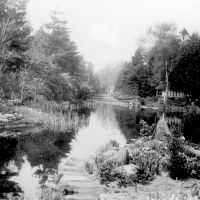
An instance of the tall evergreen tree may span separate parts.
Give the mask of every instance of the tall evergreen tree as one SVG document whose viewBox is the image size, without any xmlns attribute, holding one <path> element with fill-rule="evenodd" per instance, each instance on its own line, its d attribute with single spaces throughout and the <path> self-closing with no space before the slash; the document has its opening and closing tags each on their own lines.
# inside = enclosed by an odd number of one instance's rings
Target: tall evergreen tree
<svg viewBox="0 0 200 200">
<path fill-rule="evenodd" d="M 29 48 L 31 39 L 30 34 L 31 29 L 26 19 L 26 0 L 2 0 L 0 3 L 0 72 L 1 78 L 0 89 L 4 91 L 6 98 L 10 98 L 12 93 L 20 93 L 19 89 L 20 79 L 19 72 L 26 64 L 27 59 L 26 58 L 26 52 Z"/>
<path fill-rule="evenodd" d="M 26 14 L 26 0 L 16 0 L 18 1 L 10 0 L 2 0 L 0 6 L 0 36 L 1 40 L 0 41 L 0 61 L 1 67 L 3 72 L 12 71 L 16 71 L 20 69 L 24 64 L 26 59 L 25 58 L 25 52 L 29 49 L 30 43 L 30 30 L 31 32 L 30 26 L 29 26 L 25 16 Z"/>
<path fill-rule="evenodd" d="M 76 77 L 80 75 L 82 73 L 80 73 L 82 65 L 82 58 L 78 53 L 77 48 L 74 42 L 72 41 L 71 41 L 68 28 L 66 27 L 67 23 L 67 21 L 59 19 L 59 15 L 63 14 L 57 11 L 54 11 L 51 16 L 51 22 L 47 24 L 46 25 L 45 27 L 47 31 L 48 35 L 46 42 L 46 54 L 49 56 L 53 57 L 54 62 L 61 71 L 69 73 L 71 75 Z"/>
</svg>

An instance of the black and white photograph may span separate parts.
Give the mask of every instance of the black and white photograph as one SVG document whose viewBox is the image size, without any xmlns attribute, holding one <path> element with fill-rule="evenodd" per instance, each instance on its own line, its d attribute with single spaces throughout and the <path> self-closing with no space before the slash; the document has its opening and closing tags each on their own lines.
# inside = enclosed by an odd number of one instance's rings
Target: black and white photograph
<svg viewBox="0 0 200 200">
<path fill-rule="evenodd" d="M 200 0 L 0 0 L 0 200 L 200 200 Z"/>
</svg>

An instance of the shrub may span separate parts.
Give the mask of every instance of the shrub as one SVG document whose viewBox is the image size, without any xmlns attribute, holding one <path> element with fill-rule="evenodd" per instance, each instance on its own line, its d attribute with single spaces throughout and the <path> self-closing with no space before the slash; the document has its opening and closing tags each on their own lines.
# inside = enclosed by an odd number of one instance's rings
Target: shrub
<svg viewBox="0 0 200 200">
<path fill-rule="evenodd" d="M 187 158 L 185 154 L 184 153 L 182 143 L 177 139 L 179 138 L 174 137 L 173 138 L 169 146 L 170 156 L 169 164 L 168 168 L 170 177 L 174 179 L 185 179 L 189 177 L 189 168 L 187 162 Z"/>
<path fill-rule="evenodd" d="M 110 140 L 109 145 L 110 143 L 112 147 L 119 147 L 119 143 L 115 140 Z"/>
<path fill-rule="evenodd" d="M 150 127 L 147 123 L 146 121 L 145 123 L 145 121 L 141 119 L 139 123 L 140 133 L 141 136 L 148 136 L 153 135 L 154 131 L 156 127 L 156 124 L 152 124 Z"/>
<path fill-rule="evenodd" d="M 85 165 L 85 170 L 90 174 L 94 174 L 95 170 L 96 170 L 95 167 L 95 163 L 94 163 L 90 161 L 86 161 L 84 165 Z"/>
<path fill-rule="evenodd" d="M 131 162 L 139 167 L 141 171 L 145 172 L 147 174 L 152 177 L 153 177 L 158 174 L 160 174 L 161 166 L 161 156 L 157 151 L 153 150 L 152 150 L 148 147 L 143 147 L 145 148 L 134 150 L 136 151 L 132 152 L 132 160 Z"/>
<path fill-rule="evenodd" d="M 200 160 L 197 158 L 191 158 L 189 159 L 188 160 L 188 166 L 190 174 L 191 177 L 193 178 L 200 179 Z"/>
<path fill-rule="evenodd" d="M 113 173 L 113 169 L 115 168 L 115 163 L 111 162 L 113 161 L 108 161 L 106 162 L 102 162 L 101 166 L 99 166 L 98 171 L 98 173 L 100 177 L 100 182 L 103 184 L 107 184 L 108 182 L 112 182 L 116 180 L 116 175 L 117 174 Z"/>
</svg>

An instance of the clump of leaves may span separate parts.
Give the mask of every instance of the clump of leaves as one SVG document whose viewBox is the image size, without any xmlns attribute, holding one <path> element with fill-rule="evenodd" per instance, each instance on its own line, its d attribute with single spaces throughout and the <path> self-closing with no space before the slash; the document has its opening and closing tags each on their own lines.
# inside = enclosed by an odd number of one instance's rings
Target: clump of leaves
<svg viewBox="0 0 200 200">
<path fill-rule="evenodd" d="M 196 158 L 192 158 L 188 159 L 188 165 L 190 173 L 190 176 L 193 178 L 200 179 L 200 161 L 199 159 L 195 157 Z"/>
<path fill-rule="evenodd" d="M 155 175 L 160 174 L 161 164 L 161 156 L 157 151 L 153 150 L 148 147 L 143 147 L 145 148 L 135 150 L 132 154 L 132 163 L 138 166 L 141 171 L 146 172 L 144 173 L 149 175 L 148 176 L 154 177 Z"/>
<path fill-rule="evenodd" d="M 145 121 L 141 119 L 139 123 L 140 129 L 140 135 L 144 137 L 145 136 L 149 136 L 153 135 L 156 125 L 157 124 L 152 124 L 151 126 L 146 123 L 148 122 L 145 122 Z"/>
<path fill-rule="evenodd" d="M 100 182 L 103 184 L 107 184 L 108 182 L 112 182 L 116 180 L 116 177 L 114 172 L 113 174 L 113 170 L 116 166 L 114 165 L 116 164 L 111 161 L 106 161 L 105 163 L 104 161 L 98 169 L 100 171 L 98 171 L 100 178 Z"/>
<path fill-rule="evenodd" d="M 89 161 L 86 161 L 85 163 L 85 167 L 86 171 L 90 174 L 93 174 L 95 171 L 95 164 Z"/>
<path fill-rule="evenodd" d="M 109 140 L 111 141 L 107 144 L 109 144 L 113 147 L 119 147 L 119 143 L 115 140 Z"/>
</svg>

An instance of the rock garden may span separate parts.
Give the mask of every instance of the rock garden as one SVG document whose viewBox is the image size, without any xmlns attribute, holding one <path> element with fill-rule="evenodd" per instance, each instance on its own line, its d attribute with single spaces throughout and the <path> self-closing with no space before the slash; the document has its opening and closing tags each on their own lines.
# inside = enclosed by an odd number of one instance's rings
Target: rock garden
<svg viewBox="0 0 200 200">
<path fill-rule="evenodd" d="M 185 141 L 184 137 L 176 134 L 169 130 L 164 119 L 161 119 L 156 126 L 150 126 L 142 120 L 140 121 L 141 127 L 141 137 L 137 139 L 133 139 L 127 142 L 127 144 L 123 147 L 119 147 L 119 144 L 115 141 L 111 141 L 106 145 L 98 150 L 95 157 L 89 160 L 85 163 L 85 167 L 88 173 L 99 179 L 101 183 L 105 186 L 105 192 L 102 194 L 100 199 L 134 199 L 144 199 L 144 193 L 149 199 L 149 195 L 156 196 L 158 197 L 150 199 L 163 199 L 162 194 L 164 195 L 168 194 L 169 198 L 178 199 L 185 195 L 187 199 L 195 197 L 196 199 L 200 198 L 200 148 Z M 176 186 L 181 185 L 178 190 L 170 189 L 173 184 L 175 188 Z M 161 183 L 165 181 L 166 188 L 163 189 Z M 151 185 L 157 184 L 156 188 Z M 148 193 L 142 190 L 149 190 Z M 165 189 L 169 186 L 169 189 Z"/>
</svg>

